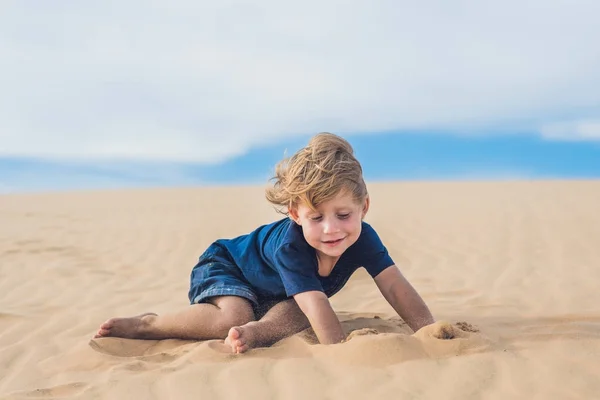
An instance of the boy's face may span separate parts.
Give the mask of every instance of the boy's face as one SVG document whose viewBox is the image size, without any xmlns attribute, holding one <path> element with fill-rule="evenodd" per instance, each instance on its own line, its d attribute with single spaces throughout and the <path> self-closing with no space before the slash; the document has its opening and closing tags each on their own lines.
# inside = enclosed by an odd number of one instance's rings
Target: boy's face
<svg viewBox="0 0 600 400">
<path fill-rule="evenodd" d="M 318 253 L 320 257 L 326 256 L 337 260 L 359 237 L 361 232 L 361 223 L 369 208 L 369 197 L 361 204 L 356 202 L 351 195 L 343 191 L 334 198 L 322 204 L 314 211 L 305 204 L 301 204 L 297 207 L 289 210 L 290 217 L 297 223 L 302 226 L 303 233 L 306 240 Z"/>
</svg>

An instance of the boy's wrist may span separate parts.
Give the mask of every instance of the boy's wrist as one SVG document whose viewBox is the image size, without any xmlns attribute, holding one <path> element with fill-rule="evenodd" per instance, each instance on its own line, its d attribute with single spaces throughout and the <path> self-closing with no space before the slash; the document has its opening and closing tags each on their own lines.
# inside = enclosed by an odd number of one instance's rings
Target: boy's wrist
<svg viewBox="0 0 600 400">
<path fill-rule="evenodd" d="M 317 334 L 318 339 L 321 344 L 335 344 L 342 343 L 346 340 L 346 336 L 341 327 L 341 324 L 338 323 L 338 329 L 330 329 L 321 333 L 322 334 Z"/>
</svg>

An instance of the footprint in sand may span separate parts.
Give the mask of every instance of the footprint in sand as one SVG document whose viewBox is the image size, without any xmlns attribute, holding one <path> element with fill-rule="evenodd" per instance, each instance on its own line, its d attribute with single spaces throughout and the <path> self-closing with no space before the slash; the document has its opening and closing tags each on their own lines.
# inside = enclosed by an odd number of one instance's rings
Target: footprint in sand
<svg viewBox="0 0 600 400">
<path fill-rule="evenodd" d="M 96 351 L 108 355 L 120 357 L 140 357 L 148 354 L 150 350 L 158 344 L 158 340 L 139 340 L 119 338 L 94 338 L 89 341 L 89 346 Z"/>
<path fill-rule="evenodd" d="M 17 398 L 25 397 L 26 398 L 62 398 L 81 395 L 87 390 L 89 386 L 87 383 L 79 382 L 75 382 L 71 383 L 65 384 L 47 388 L 41 388 L 33 390 L 15 392 L 11 394 Z"/>
</svg>

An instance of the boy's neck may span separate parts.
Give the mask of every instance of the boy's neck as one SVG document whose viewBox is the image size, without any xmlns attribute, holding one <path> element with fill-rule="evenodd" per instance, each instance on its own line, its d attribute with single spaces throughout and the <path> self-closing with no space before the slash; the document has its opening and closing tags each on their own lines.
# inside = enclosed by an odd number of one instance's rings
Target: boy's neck
<svg viewBox="0 0 600 400">
<path fill-rule="evenodd" d="M 322 254 L 318 251 L 316 251 L 317 260 L 318 264 L 318 274 L 323 277 L 328 277 L 333 269 L 338 261 L 340 257 L 333 257 Z"/>
</svg>

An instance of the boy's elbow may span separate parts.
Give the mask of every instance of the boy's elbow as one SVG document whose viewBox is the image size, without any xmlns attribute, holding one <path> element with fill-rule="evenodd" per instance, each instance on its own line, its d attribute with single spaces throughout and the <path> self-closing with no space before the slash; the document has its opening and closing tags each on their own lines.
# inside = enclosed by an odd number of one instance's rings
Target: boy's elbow
<svg viewBox="0 0 600 400">
<path fill-rule="evenodd" d="M 315 290 L 307 291 L 295 294 L 293 297 L 300 306 L 301 303 L 306 304 L 313 303 L 325 300 L 329 301 L 327 297 L 323 292 Z"/>
</svg>

